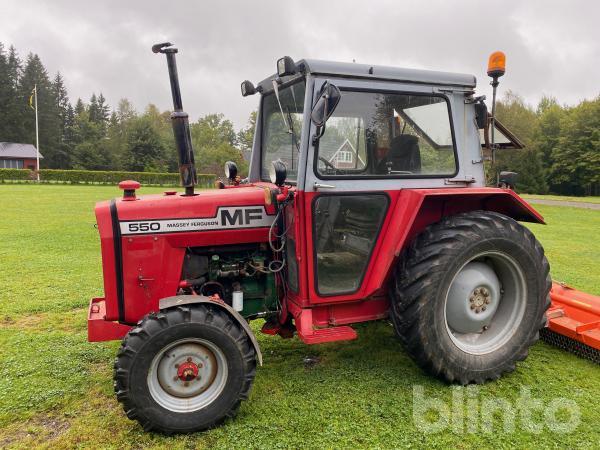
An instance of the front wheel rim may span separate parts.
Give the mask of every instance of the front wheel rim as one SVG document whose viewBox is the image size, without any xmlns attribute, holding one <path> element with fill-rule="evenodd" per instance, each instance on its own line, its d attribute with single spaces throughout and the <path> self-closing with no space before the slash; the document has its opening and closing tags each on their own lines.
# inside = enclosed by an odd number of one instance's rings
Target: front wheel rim
<svg viewBox="0 0 600 450">
<path fill-rule="evenodd" d="M 459 269 L 451 282 L 446 295 L 444 311 L 444 320 L 448 334 L 453 343 L 465 353 L 476 355 L 488 354 L 497 350 L 503 346 L 515 336 L 524 317 L 527 295 L 525 276 L 521 267 L 513 257 L 501 252 L 490 251 L 481 253 L 470 259 Z"/>
<path fill-rule="evenodd" d="M 211 342 L 200 338 L 187 338 L 170 343 L 161 349 L 153 359 L 148 372 L 147 383 L 151 396 L 160 406 L 171 411 L 181 413 L 190 413 L 206 407 L 216 400 L 223 391 L 228 377 L 228 368 L 225 356 L 221 349 Z"/>
</svg>

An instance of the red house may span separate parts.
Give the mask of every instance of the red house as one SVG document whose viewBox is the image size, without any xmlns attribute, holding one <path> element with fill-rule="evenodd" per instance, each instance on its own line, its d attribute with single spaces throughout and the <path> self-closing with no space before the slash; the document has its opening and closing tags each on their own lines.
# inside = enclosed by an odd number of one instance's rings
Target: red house
<svg viewBox="0 0 600 450">
<path fill-rule="evenodd" d="M 28 144 L 0 142 L 0 169 L 4 168 L 19 169 L 25 169 L 36 170 L 36 150 L 35 146 Z M 43 160 L 43 156 L 40 153 L 39 158 Z"/>
</svg>

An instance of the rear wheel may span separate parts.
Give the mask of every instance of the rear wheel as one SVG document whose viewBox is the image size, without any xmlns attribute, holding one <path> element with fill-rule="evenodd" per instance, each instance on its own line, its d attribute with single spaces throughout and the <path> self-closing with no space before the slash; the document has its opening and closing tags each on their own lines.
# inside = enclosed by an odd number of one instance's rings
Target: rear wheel
<svg viewBox="0 0 600 450">
<path fill-rule="evenodd" d="M 463 384 L 483 382 L 513 370 L 517 361 L 525 359 L 529 348 L 539 337 L 538 331 L 546 324 L 545 312 L 549 305 L 549 292 L 551 285 L 549 266 L 541 246 L 530 231 L 512 219 L 493 212 L 476 211 L 446 218 L 426 229 L 405 252 L 395 272 L 392 294 L 392 319 L 397 332 L 413 359 L 426 370 L 449 381 Z"/>
<path fill-rule="evenodd" d="M 200 431 L 220 424 L 225 418 L 234 416 L 242 400 L 247 397 L 255 375 L 255 351 L 245 331 L 222 309 L 208 305 L 178 307 L 147 316 L 124 339 L 115 363 L 114 385 L 118 400 L 122 403 L 128 418 L 137 420 L 147 430 L 154 430 L 167 433 Z"/>
</svg>

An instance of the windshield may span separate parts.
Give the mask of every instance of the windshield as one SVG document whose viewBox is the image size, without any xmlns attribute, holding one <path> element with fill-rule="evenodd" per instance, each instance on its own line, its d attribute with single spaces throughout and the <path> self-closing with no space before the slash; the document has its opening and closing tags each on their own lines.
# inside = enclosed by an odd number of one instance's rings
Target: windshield
<svg viewBox="0 0 600 450">
<path fill-rule="evenodd" d="M 305 92 L 305 81 L 303 80 L 292 85 L 279 89 L 279 102 L 274 92 L 265 95 L 262 104 L 262 125 L 261 179 L 269 180 L 269 171 L 272 161 L 280 159 L 285 163 L 287 170 L 287 181 L 296 181 L 300 144 L 300 136 L 303 120 L 303 112 Z"/>
</svg>

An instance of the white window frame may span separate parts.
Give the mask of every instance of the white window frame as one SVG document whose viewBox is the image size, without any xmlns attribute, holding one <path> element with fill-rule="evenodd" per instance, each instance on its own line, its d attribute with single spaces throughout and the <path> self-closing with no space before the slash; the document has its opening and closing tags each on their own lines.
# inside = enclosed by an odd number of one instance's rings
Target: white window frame
<svg viewBox="0 0 600 450">
<path fill-rule="evenodd" d="M 2 163 L 0 168 L 11 169 L 23 169 L 24 165 L 24 161 L 21 159 L 3 159 L 1 160 L 0 160 Z"/>
<path fill-rule="evenodd" d="M 347 150 L 340 150 L 337 158 L 339 162 L 350 163 L 352 163 L 352 152 Z"/>
</svg>

